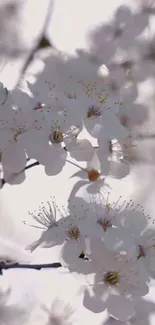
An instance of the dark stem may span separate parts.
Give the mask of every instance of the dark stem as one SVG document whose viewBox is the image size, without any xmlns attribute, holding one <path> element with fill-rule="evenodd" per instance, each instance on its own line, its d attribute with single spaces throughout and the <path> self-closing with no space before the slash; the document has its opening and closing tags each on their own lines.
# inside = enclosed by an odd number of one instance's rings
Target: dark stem
<svg viewBox="0 0 155 325">
<path fill-rule="evenodd" d="M 12 263 L 6 264 L 3 262 L 1 263 L 0 264 L 0 273 L 1 275 L 3 270 L 19 268 L 22 269 L 30 269 L 39 270 L 49 268 L 57 268 L 62 267 L 62 264 L 58 262 L 54 263 L 42 264 L 26 264 Z"/>
<path fill-rule="evenodd" d="M 40 165 L 41 164 L 37 161 L 33 163 L 27 166 L 26 166 L 24 170 L 26 170 L 33 167 Z"/>
</svg>

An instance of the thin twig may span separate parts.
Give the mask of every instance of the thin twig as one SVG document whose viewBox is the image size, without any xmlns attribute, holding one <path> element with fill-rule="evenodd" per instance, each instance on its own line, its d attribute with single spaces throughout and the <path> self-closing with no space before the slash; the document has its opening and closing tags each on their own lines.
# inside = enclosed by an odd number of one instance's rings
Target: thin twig
<svg viewBox="0 0 155 325">
<path fill-rule="evenodd" d="M 39 165 L 41 164 L 37 161 L 25 167 L 21 172 L 22 172 L 32 167 L 34 167 Z M 4 184 L 8 183 L 7 182 L 3 177 L 1 180 L 1 189 L 4 185 Z M 15 174 L 12 176 L 16 176 L 19 174 Z"/>
<path fill-rule="evenodd" d="M 3 270 L 13 269 L 17 268 L 24 269 L 30 269 L 39 270 L 49 268 L 57 268 L 62 267 L 62 264 L 58 262 L 54 263 L 42 264 L 25 264 L 13 263 L 5 264 L 5 262 L 1 262 L 0 265 L 0 274 L 2 274 Z"/>
</svg>

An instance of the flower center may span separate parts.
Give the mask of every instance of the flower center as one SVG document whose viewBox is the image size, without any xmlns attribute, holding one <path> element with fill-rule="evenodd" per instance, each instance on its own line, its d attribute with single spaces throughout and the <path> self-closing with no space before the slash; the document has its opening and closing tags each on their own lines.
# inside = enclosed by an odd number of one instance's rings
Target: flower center
<svg viewBox="0 0 155 325">
<path fill-rule="evenodd" d="M 55 129 L 50 135 L 50 141 L 53 143 L 59 143 L 63 142 L 63 135 L 61 131 L 57 129 Z"/>
<path fill-rule="evenodd" d="M 106 273 L 104 277 L 104 281 L 109 284 L 112 285 L 117 285 L 119 283 L 120 279 L 120 277 L 119 272 L 114 271 L 110 271 Z"/>
<path fill-rule="evenodd" d="M 112 206 L 109 202 L 108 204 L 106 204 L 107 211 L 110 212 L 113 210 Z"/>
<path fill-rule="evenodd" d="M 92 107 L 89 107 L 87 114 L 87 118 L 95 117 L 99 117 L 98 116 L 100 117 L 102 114 L 99 108 L 94 106 L 90 106 Z"/>
<path fill-rule="evenodd" d="M 111 221 L 106 219 L 101 219 L 101 218 L 97 220 L 97 222 L 103 229 L 105 233 L 109 227 L 110 229 L 112 226 L 112 222 Z"/>
<path fill-rule="evenodd" d="M 68 232 L 68 235 L 70 239 L 73 239 L 78 240 L 80 237 L 80 232 L 79 228 L 75 226 L 76 227 L 72 227 Z"/>
<path fill-rule="evenodd" d="M 88 172 L 88 179 L 92 182 L 93 182 L 99 179 L 101 174 L 97 171 L 98 170 L 93 169 L 89 171 Z"/>
</svg>

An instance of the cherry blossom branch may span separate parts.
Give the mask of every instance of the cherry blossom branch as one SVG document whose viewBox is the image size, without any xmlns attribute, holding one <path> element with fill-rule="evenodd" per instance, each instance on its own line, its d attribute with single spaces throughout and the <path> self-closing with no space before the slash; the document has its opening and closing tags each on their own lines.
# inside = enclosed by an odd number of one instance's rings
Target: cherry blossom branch
<svg viewBox="0 0 155 325">
<path fill-rule="evenodd" d="M 62 264 L 58 262 L 54 263 L 42 264 L 25 264 L 13 263 L 5 264 L 5 260 L 4 262 L 0 262 L 0 274 L 2 274 L 2 271 L 5 270 L 17 268 L 24 269 L 32 269 L 39 270 L 47 268 L 57 268 L 62 267 Z"/>
<path fill-rule="evenodd" d="M 131 138 L 143 141 L 144 140 L 155 139 L 155 135 L 154 133 L 152 134 L 144 134 L 138 133 L 140 134 L 133 134 L 132 133 Z M 25 167 L 23 170 L 24 171 L 33 167 L 40 165 L 41 164 L 37 161 Z M 65 161 L 81 169 L 82 170 L 87 171 L 87 169 L 83 168 L 76 164 L 68 160 Z M 7 182 L 3 177 L 1 180 L 1 189 Z M 92 148 L 97 149 L 99 148 L 99 146 L 95 146 Z M 66 147 L 64 147 L 64 150 L 67 151 Z M 28 162 L 31 159 L 27 159 Z"/>
</svg>

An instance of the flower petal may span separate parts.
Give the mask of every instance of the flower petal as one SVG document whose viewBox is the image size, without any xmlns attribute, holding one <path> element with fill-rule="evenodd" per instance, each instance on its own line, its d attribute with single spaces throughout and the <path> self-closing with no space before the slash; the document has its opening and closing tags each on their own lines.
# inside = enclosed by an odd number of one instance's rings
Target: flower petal
<svg viewBox="0 0 155 325">
<path fill-rule="evenodd" d="M 3 153 L 2 160 L 3 167 L 4 169 L 13 173 L 18 173 L 22 171 L 25 168 L 26 164 L 26 154 L 23 147 L 20 143 L 12 142 L 5 150 Z"/>
<path fill-rule="evenodd" d="M 72 157 L 78 161 L 88 161 L 92 159 L 94 152 L 94 150 L 89 140 L 85 139 L 81 140 L 76 139 L 72 138 L 74 139 L 68 139 L 68 141 L 65 141 L 67 150 L 71 152 L 70 153 L 71 157 Z"/>
<path fill-rule="evenodd" d="M 113 139 L 117 139 L 118 142 L 122 141 L 124 139 L 129 135 L 129 131 L 124 127 L 121 125 L 118 119 L 115 114 L 107 112 L 108 113 L 104 113 L 103 118 L 103 128 L 98 136 L 99 145 L 103 143 L 101 142 L 106 140 L 105 139 L 109 140 L 109 141 Z"/>
<path fill-rule="evenodd" d="M 102 175 L 106 176 L 107 175 L 109 174 L 110 170 L 110 161 L 108 160 L 107 151 L 107 147 L 104 152 L 104 149 L 98 149 L 96 152 L 99 163 L 98 164 L 100 167 L 102 171 Z"/>
<path fill-rule="evenodd" d="M 126 177 L 130 172 L 130 164 L 121 162 L 122 161 L 116 160 L 118 161 L 112 161 L 110 162 L 111 172 L 112 176 L 118 179 L 120 179 Z"/>
<path fill-rule="evenodd" d="M 78 263 L 79 265 L 81 263 L 81 259 L 79 257 L 82 251 L 85 251 L 85 245 L 82 245 L 82 243 L 72 239 L 69 239 L 63 246 L 61 253 L 61 256 L 64 262 L 69 266 L 73 265 L 75 268 L 75 272 L 76 270 L 76 268 L 78 273 Z M 85 262 L 85 260 L 82 261 Z M 77 266 L 77 268 L 76 267 L 74 266 Z M 86 263 L 88 263 L 87 261 Z M 83 273 L 82 271 L 81 273 Z"/>
<path fill-rule="evenodd" d="M 107 310 L 110 316 L 114 318 L 123 322 L 128 320 L 132 318 L 134 316 L 135 312 L 134 306 L 132 301 L 124 296 L 110 295 L 110 296 L 107 303 Z"/>
<path fill-rule="evenodd" d="M 94 290 L 90 289 L 91 288 L 85 290 L 83 303 L 85 307 L 89 309 L 90 310 L 95 313 L 99 313 L 103 311 L 104 311 L 107 306 L 107 302 L 109 294 L 109 292 L 107 286 L 101 285 L 97 285 L 92 289 Z"/>
<path fill-rule="evenodd" d="M 67 156 L 67 152 L 65 152 L 65 150 L 61 148 L 57 150 L 54 149 L 56 148 L 50 148 L 51 152 L 48 154 L 52 155 L 52 160 L 50 160 L 48 159 L 48 163 L 46 159 L 45 164 L 45 170 L 46 174 L 50 176 L 51 175 L 55 175 L 61 172 L 63 167 L 64 167 L 66 160 Z M 48 158 L 48 156 L 46 157 Z"/>
<path fill-rule="evenodd" d="M 118 228 L 114 227 L 115 228 L 109 228 L 103 237 L 104 242 L 108 249 L 117 252 L 127 251 L 132 247 L 133 243 L 132 238 L 131 238 L 129 233 L 128 230 L 122 228 Z"/>
<path fill-rule="evenodd" d="M 151 256 L 146 256 L 145 259 L 145 264 L 147 268 L 148 269 L 152 271 L 155 271 L 155 255 Z"/>
<path fill-rule="evenodd" d="M 0 131 L 0 150 L 3 151 L 6 147 L 7 149 L 7 147 L 13 138 L 13 132 L 10 130 L 5 129 L 1 128 Z"/>
</svg>

